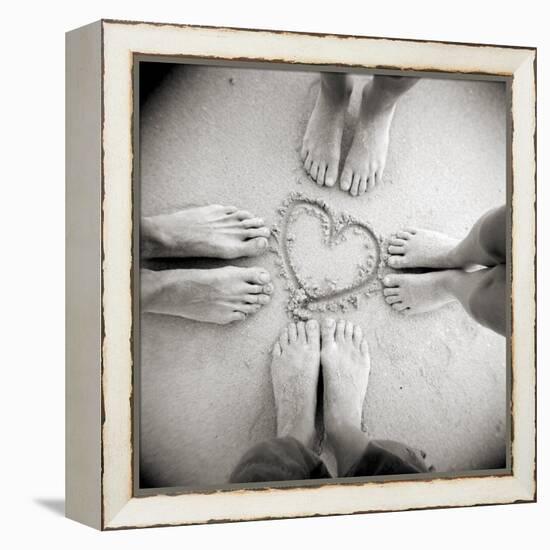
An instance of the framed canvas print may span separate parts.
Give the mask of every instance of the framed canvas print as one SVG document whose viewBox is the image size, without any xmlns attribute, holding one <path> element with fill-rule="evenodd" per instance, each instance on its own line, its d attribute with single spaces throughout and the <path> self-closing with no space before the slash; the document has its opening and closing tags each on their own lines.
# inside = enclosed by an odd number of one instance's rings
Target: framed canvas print
<svg viewBox="0 0 550 550">
<path fill-rule="evenodd" d="M 218 28 L 103 20 L 67 33 L 67 394 L 66 509 L 69 517 L 102 530 L 153 526 L 526 502 L 536 499 L 535 336 L 536 52 L 534 48 Z"/>
</svg>

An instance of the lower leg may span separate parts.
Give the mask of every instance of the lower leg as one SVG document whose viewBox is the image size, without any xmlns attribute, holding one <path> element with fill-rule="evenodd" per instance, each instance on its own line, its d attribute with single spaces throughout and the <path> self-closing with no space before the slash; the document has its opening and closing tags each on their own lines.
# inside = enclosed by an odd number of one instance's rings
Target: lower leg
<svg viewBox="0 0 550 550">
<path fill-rule="evenodd" d="M 467 236 L 461 241 L 451 253 L 453 259 L 456 266 L 465 267 L 471 265 L 480 265 L 489 267 L 501 264 L 506 263 L 506 206 L 501 207 L 491 210 L 482 216 L 474 225 Z"/>
</svg>

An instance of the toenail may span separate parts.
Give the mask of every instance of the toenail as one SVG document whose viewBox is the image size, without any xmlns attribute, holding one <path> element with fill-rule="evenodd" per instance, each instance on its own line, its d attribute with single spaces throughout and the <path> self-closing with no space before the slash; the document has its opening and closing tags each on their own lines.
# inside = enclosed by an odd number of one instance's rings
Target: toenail
<svg viewBox="0 0 550 550">
<path fill-rule="evenodd" d="M 267 245 L 267 240 L 266 240 L 262 238 L 261 240 L 260 238 L 257 244 L 258 248 L 262 249 L 266 247 Z"/>
<path fill-rule="evenodd" d="M 262 272 L 259 276 L 260 281 L 266 283 L 270 280 L 269 274 L 265 272 Z M 264 242 L 265 244 L 265 241 Z"/>
<path fill-rule="evenodd" d="M 318 324 L 316 320 L 308 320 L 306 324 L 307 328 L 308 328 L 312 329 L 317 327 L 317 323 Z"/>
<path fill-rule="evenodd" d="M 335 320 L 331 318 L 328 318 L 324 320 L 325 324 L 329 326 L 333 326 L 335 324 Z"/>
<path fill-rule="evenodd" d="M 385 277 L 383 281 L 385 285 L 390 285 L 391 283 L 391 281 L 389 277 Z"/>
</svg>

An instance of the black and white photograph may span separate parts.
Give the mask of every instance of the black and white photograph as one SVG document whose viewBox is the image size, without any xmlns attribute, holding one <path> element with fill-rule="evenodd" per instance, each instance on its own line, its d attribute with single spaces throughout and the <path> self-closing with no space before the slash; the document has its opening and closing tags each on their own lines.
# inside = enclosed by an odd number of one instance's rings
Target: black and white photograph
<svg viewBox="0 0 550 550">
<path fill-rule="evenodd" d="M 134 78 L 136 162 L 134 188 L 138 206 L 134 230 L 139 256 L 136 275 L 140 322 L 136 324 L 139 489 L 209 488 L 245 484 L 318 484 L 362 478 L 393 479 L 397 476 L 428 477 L 486 475 L 509 471 L 510 407 L 507 344 L 510 302 L 508 257 L 507 154 L 509 139 L 509 89 L 503 79 L 469 76 L 334 72 L 284 66 L 237 63 L 192 64 L 167 58 L 141 58 Z"/>
</svg>

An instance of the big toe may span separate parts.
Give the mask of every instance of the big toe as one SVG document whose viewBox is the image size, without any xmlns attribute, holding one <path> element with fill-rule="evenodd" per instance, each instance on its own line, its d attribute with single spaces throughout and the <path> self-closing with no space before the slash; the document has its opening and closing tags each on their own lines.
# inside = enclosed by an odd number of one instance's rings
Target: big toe
<svg viewBox="0 0 550 550">
<path fill-rule="evenodd" d="M 338 165 L 338 160 L 333 160 L 335 161 L 330 161 L 327 167 L 325 175 L 325 181 L 324 179 L 325 186 L 332 187 L 335 185 L 337 177 Z"/>
<path fill-rule="evenodd" d="M 271 282 L 271 278 L 270 274 L 266 270 L 259 268 L 249 268 L 245 269 L 244 276 L 245 280 L 250 283 L 261 285 L 265 285 Z"/>
<path fill-rule="evenodd" d="M 388 259 L 387 263 L 393 268 L 399 269 L 402 268 L 406 267 L 407 264 L 406 257 L 402 255 L 391 255 Z"/>
<path fill-rule="evenodd" d="M 320 339 L 320 334 L 319 323 L 315 320 L 310 320 L 306 323 L 305 327 L 307 338 L 308 343 L 318 346 Z"/>
<path fill-rule="evenodd" d="M 242 248 L 243 256 L 257 256 L 262 254 L 266 251 L 268 244 L 267 238 L 263 237 L 256 237 L 242 243 Z"/>
<path fill-rule="evenodd" d="M 323 341 L 327 343 L 334 341 L 335 335 L 336 323 L 334 319 L 331 318 L 327 318 L 323 320 L 321 327 L 321 333 Z"/>
<path fill-rule="evenodd" d="M 352 169 L 348 166 L 345 166 L 343 170 L 342 174 L 340 178 L 340 185 L 341 189 L 345 191 L 349 191 L 352 185 L 353 173 Z"/>
<path fill-rule="evenodd" d="M 400 277 L 392 274 L 384 277 L 383 282 L 384 286 L 389 287 L 398 287 L 400 284 Z"/>
</svg>

